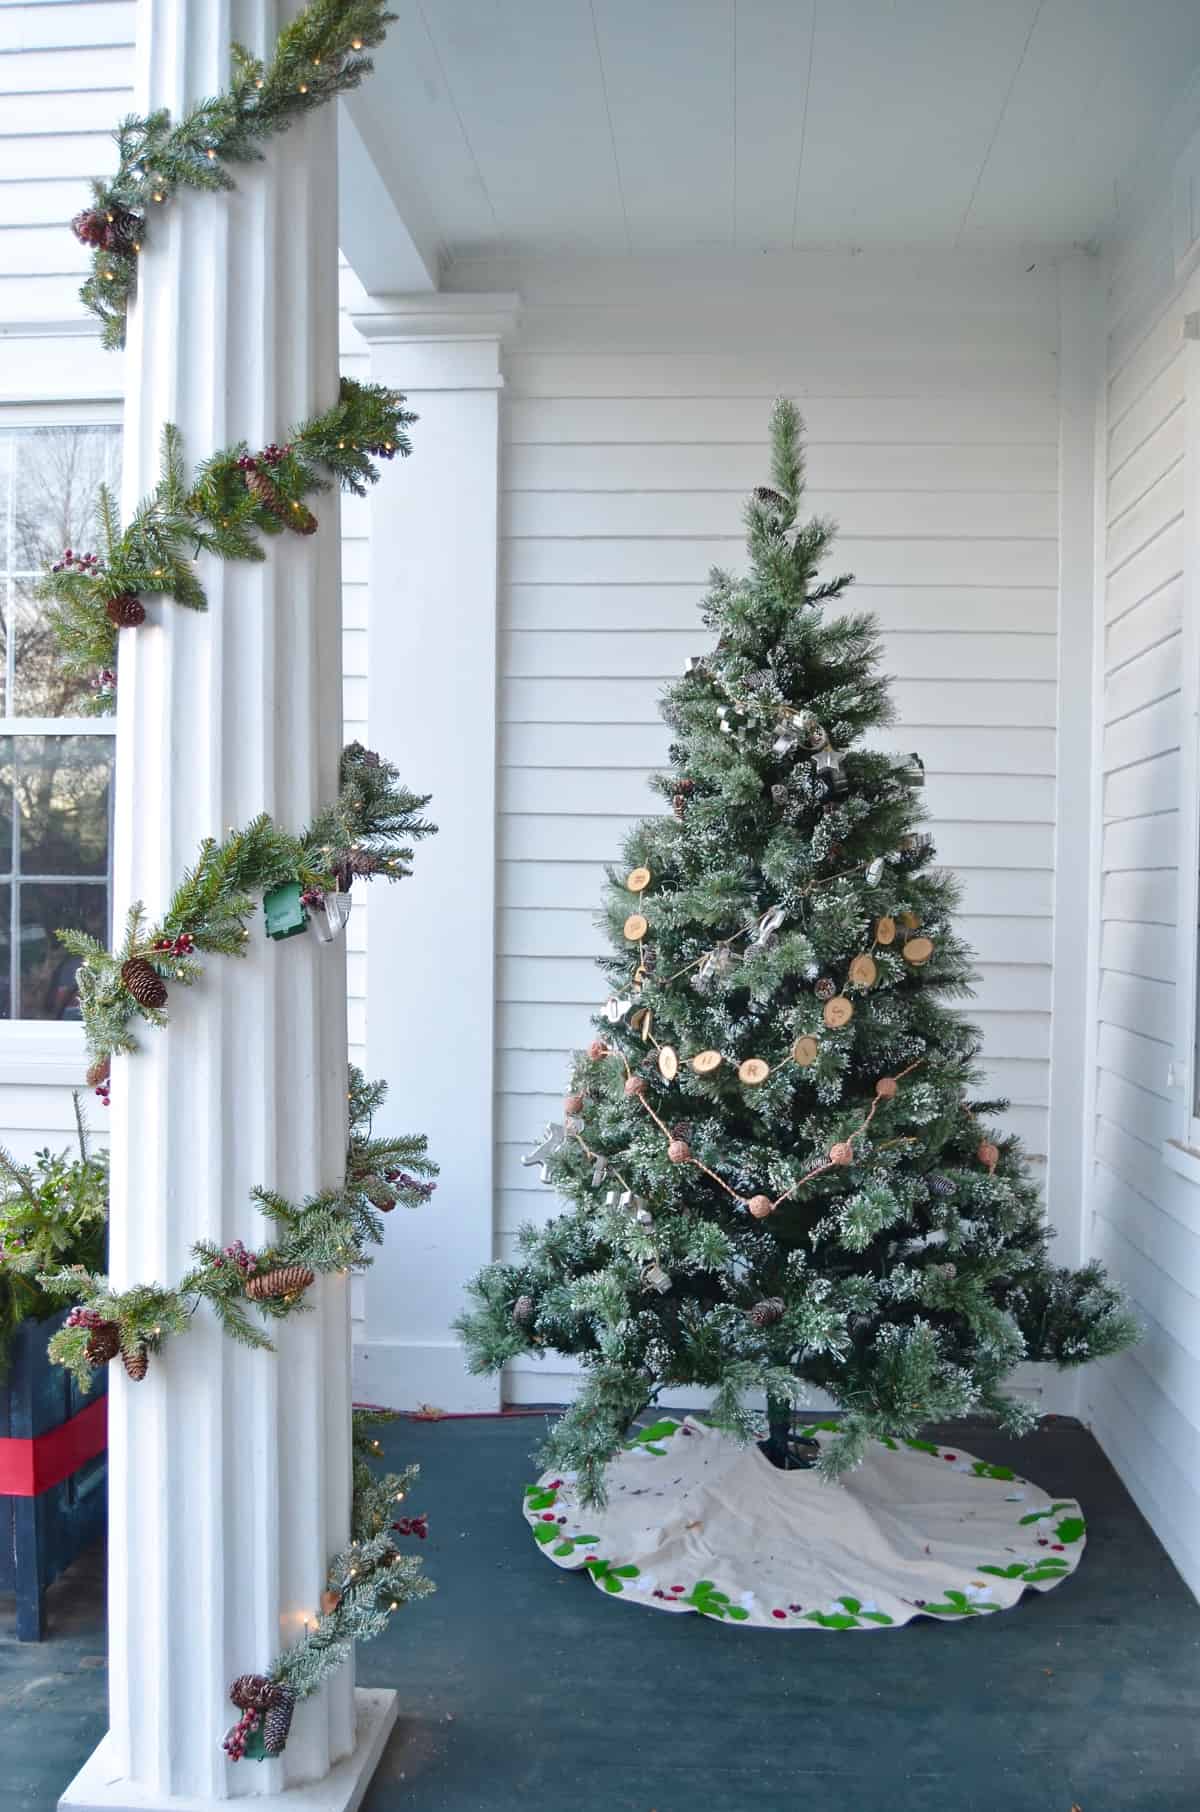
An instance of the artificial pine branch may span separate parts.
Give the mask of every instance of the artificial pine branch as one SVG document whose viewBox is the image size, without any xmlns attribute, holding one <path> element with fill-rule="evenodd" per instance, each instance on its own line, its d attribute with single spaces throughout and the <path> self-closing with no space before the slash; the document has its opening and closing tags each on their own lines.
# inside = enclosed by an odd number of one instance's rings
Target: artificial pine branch
<svg viewBox="0 0 1200 1812">
<path fill-rule="evenodd" d="M 225 165 L 260 158 L 260 145 L 307 112 L 358 86 L 374 65 L 364 51 L 379 44 L 395 15 L 386 11 L 383 0 L 313 0 L 279 35 L 272 58 L 265 64 L 236 43 L 232 48 L 231 84 L 224 93 L 201 101 L 174 124 L 165 108 L 142 118 L 129 116 L 117 127 L 118 169 L 112 178 L 92 183 L 93 204 L 72 223 L 78 237 L 92 248 L 92 271 L 79 292 L 84 303 L 102 321 L 102 344 L 112 349 L 124 345 L 127 312 L 136 290 L 138 265 L 149 220 L 179 189 L 209 192 L 232 189 L 234 181 Z"/>
<path fill-rule="evenodd" d="M 196 571 L 196 556 L 203 551 L 225 560 L 256 561 L 265 558 L 260 538 L 283 532 L 279 510 L 287 521 L 312 522 L 304 499 L 334 483 L 361 496 L 379 477 L 378 461 L 412 450 L 406 430 L 416 419 L 396 391 L 343 378 L 337 404 L 294 429 L 289 444 L 252 456 L 244 442 L 219 451 L 189 475 L 179 430 L 169 422 L 163 429 L 159 481 L 122 531 L 114 499 L 106 486 L 99 489 L 96 520 L 101 555 L 69 549 L 43 574 L 35 594 L 51 606 L 47 617 L 58 641 L 66 670 L 78 676 L 112 672 L 116 663 L 119 626 L 112 613 L 115 600 L 163 595 L 190 609 L 205 610 L 207 601 Z M 268 507 L 246 477 L 263 477 L 280 510 Z M 107 710 L 112 705 L 106 691 L 93 708 Z"/>
</svg>

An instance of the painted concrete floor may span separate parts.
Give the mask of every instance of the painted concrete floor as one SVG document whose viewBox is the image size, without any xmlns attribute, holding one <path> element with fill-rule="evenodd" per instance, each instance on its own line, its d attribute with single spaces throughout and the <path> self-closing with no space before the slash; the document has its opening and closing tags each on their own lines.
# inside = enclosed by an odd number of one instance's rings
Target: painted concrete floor
<svg viewBox="0 0 1200 1812">
<path fill-rule="evenodd" d="M 1046 1596 L 1029 1595 L 1014 1611 L 956 1626 L 918 1622 L 894 1633 L 777 1635 L 664 1614 L 608 1597 L 540 1557 L 519 1512 L 540 1425 L 536 1419 L 400 1423 L 383 1432 L 390 1461 L 419 1460 L 424 1472 L 410 1503 L 431 1517 L 423 1552 L 439 1593 L 397 1618 L 391 1634 L 360 1654 L 360 1683 L 399 1688 L 401 1720 L 364 1805 L 372 1812 L 786 1812 L 1196 1812 L 1200 1804 L 1200 1611 L 1088 1433 L 1072 1422 L 1052 1422 L 1020 1442 L 963 1424 L 940 1433 L 984 1457 L 1009 1463 L 1053 1492 L 1079 1496 L 1089 1521 L 1089 1546 L 1077 1576 Z M 11 1640 L 11 1604 L 0 1599 L 0 1810 L 45 1812 L 105 1729 L 101 1560 L 91 1553 L 52 1592 L 50 1640 L 35 1648 Z"/>
</svg>

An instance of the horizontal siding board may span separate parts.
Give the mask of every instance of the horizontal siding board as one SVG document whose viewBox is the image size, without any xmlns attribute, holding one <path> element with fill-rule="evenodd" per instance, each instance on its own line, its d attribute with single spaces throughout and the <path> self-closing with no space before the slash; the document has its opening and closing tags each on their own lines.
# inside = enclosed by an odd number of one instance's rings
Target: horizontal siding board
<svg viewBox="0 0 1200 1812">
<path fill-rule="evenodd" d="M 1108 571 L 1112 575 L 1135 554 L 1160 535 L 1170 525 L 1182 519 L 1184 503 L 1184 467 L 1180 459 L 1142 497 L 1109 523 L 1106 550 Z"/>
<path fill-rule="evenodd" d="M 119 45 L 132 48 L 135 11 L 133 0 L 77 0 L 73 3 L 40 4 L 35 0 L 32 4 L 0 7 L 0 52 L 22 52 L 46 49 L 86 50 L 107 45 Z"/>
<path fill-rule="evenodd" d="M 1098 1028 L 1097 1056 L 1100 1067 L 1110 1075 L 1136 1085 L 1141 1090 L 1167 1098 L 1169 1065 L 1171 1060 L 1171 1047 L 1141 1033 L 1103 1022 Z"/>
<path fill-rule="evenodd" d="M 810 442 L 935 443 L 1050 446 L 1057 444 L 1057 413 L 1052 388 L 1042 393 L 990 397 L 984 407 L 972 394 L 900 398 L 809 397 L 803 407 Z M 760 442 L 772 394 L 746 400 L 719 396 L 665 400 L 625 397 L 618 399 L 508 399 L 502 414 L 502 437 L 509 443 L 685 443 Z"/>
<path fill-rule="evenodd" d="M 1183 618 L 1183 574 L 1175 575 L 1159 589 L 1142 600 L 1109 625 L 1105 634 L 1105 667 L 1111 672 L 1165 641 L 1181 629 Z"/>
<path fill-rule="evenodd" d="M 1110 622 L 1123 616 L 1142 601 L 1160 590 L 1183 572 L 1185 545 L 1183 520 L 1179 517 L 1168 522 L 1110 576 L 1107 583 L 1105 617 Z"/>
<path fill-rule="evenodd" d="M 902 681 L 892 686 L 892 698 L 899 722 L 941 723 L 972 731 L 976 726 L 1054 727 L 1056 719 L 1056 686 L 1051 682 L 996 682 L 985 678 L 958 682 Z M 506 722 L 591 724 L 656 723 L 662 681 L 626 676 L 613 678 L 564 678 L 547 687 L 540 679 L 508 678 L 501 685 L 501 711 Z"/>
<path fill-rule="evenodd" d="M 1177 919 L 1176 890 L 1173 871 L 1118 871 L 1104 876 L 1102 896 L 1102 919 L 1106 921 L 1122 921 L 1174 927 Z"/>
<path fill-rule="evenodd" d="M 1180 743 L 1180 704 L 1178 691 L 1172 691 L 1106 726 L 1104 733 L 1102 755 L 1103 771 L 1109 773 L 1178 750 Z"/>
<path fill-rule="evenodd" d="M 606 585 L 588 581 L 561 584 L 508 584 L 501 591 L 501 620 L 508 630 L 666 630 L 690 634 L 697 651 L 708 639 L 700 621 L 698 594 L 693 587 L 671 584 L 614 583 Z M 845 596 L 846 609 L 873 613 L 884 631 L 940 636 L 948 632 L 1017 635 L 1027 632 L 1055 635 L 1058 597 L 1054 587 L 1002 587 L 973 583 L 963 586 L 864 585 L 860 580 Z"/>
<path fill-rule="evenodd" d="M 770 454 L 760 419 L 754 441 L 724 445 L 631 443 L 513 443 L 506 448 L 502 468 L 502 487 L 509 492 L 569 491 L 592 492 L 684 491 L 729 492 L 740 499 L 762 479 Z M 1057 447 L 1053 444 L 1022 446 L 1018 456 L 1011 447 L 956 443 L 896 445 L 809 443 L 807 465 L 813 490 L 986 492 L 1013 490 L 1057 495 Z"/>
<path fill-rule="evenodd" d="M 1105 690 L 1105 721 L 1111 722 L 1168 696 L 1178 690 L 1180 674 L 1181 637 L 1175 634 L 1135 656 L 1109 676 Z"/>
<path fill-rule="evenodd" d="M 512 539 L 617 536 L 656 538 L 722 535 L 742 540 L 745 493 L 659 490 L 595 492 L 561 491 L 508 493 L 503 499 L 501 532 Z M 842 536 L 944 537 L 955 541 L 979 536 L 1057 539 L 1057 498 L 1053 493 L 1008 491 L 994 492 L 823 491 L 812 488 L 806 496 L 805 508 L 835 520 Z"/>
<path fill-rule="evenodd" d="M 1101 1024 L 1108 1024 L 1154 1039 L 1163 1044 L 1174 1043 L 1175 988 L 1172 984 L 1129 976 L 1104 969 L 1101 973 L 1098 1017 Z"/>
<path fill-rule="evenodd" d="M 1102 844 L 1102 862 L 1105 873 L 1115 870 L 1172 870 L 1176 865 L 1176 852 L 1178 836 L 1178 814 L 1174 811 L 1161 811 L 1152 815 L 1113 821 L 1105 825 Z"/>
<path fill-rule="evenodd" d="M 704 587 L 712 567 L 741 567 L 745 555 L 742 537 L 655 539 L 594 538 L 590 539 L 507 541 L 501 550 L 503 580 L 513 583 L 560 583 L 665 582 Z M 978 538 L 974 540 L 898 538 L 840 538 L 822 572 L 849 571 L 866 583 L 925 585 L 965 585 L 985 573 L 992 584 L 1045 587 L 1057 583 L 1057 549 L 1049 540 Z"/>
<path fill-rule="evenodd" d="M 1183 457 L 1185 442 L 1185 413 L 1180 401 L 1110 478 L 1107 497 L 1108 517 L 1111 522 L 1149 492 L 1170 468 Z"/>
</svg>

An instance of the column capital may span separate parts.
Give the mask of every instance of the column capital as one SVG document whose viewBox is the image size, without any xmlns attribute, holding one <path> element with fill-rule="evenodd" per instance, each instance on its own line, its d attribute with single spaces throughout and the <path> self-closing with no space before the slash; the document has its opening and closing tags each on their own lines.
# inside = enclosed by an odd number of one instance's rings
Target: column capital
<svg viewBox="0 0 1200 1812">
<path fill-rule="evenodd" d="M 511 292 L 424 293 L 371 295 L 362 309 L 351 311 L 351 323 L 371 347 L 375 374 L 388 381 L 395 380 L 407 391 L 436 390 L 497 389 L 501 387 L 500 356 L 505 341 L 516 331 L 521 297 Z"/>
</svg>

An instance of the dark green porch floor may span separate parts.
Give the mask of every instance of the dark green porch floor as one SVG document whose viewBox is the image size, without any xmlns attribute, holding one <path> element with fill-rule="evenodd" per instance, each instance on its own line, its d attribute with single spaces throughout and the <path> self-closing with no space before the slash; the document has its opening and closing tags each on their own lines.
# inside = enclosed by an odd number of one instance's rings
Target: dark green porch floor
<svg viewBox="0 0 1200 1812">
<path fill-rule="evenodd" d="M 1178 1812 L 1200 1809 L 1200 1611 L 1089 1435 L 1074 1423 L 1054 1422 L 1019 1443 L 973 1427 L 943 1433 L 984 1457 L 1012 1464 L 1051 1491 L 1079 1496 L 1089 1521 L 1089 1548 L 1077 1576 L 1045 1597 L 1030 1595 L 1012 1612 L 958 1626 L 918 1622 L 894 1633 L 773 1635 L 613 1601 L 539 1556 L 520 1514 L 520 1494 L 540 1428 L 534 1419 L 400 1423 L 384 1432 L 390 1460 L 418 1459 L 424 1474 L 410 1507 L 430 1513 L 430 1537 L 423 1548 L 439 1594 L 397 1619 L 390 1636 L 361 1652 L 359 1681 L 400 1690 L 401 1720 L 364 1805 L 372 1812 L 808 1812 Z M 50 1641 L 22 1648 L 10 1638 L 11 1608 L 0 1599 L 0 1809 L 45 1812 L 104 1730 L 103 1626 L 98 1558 L 89 1556 L 54 1590 Z"/>
</svg>

